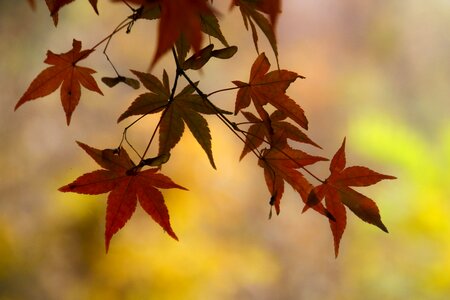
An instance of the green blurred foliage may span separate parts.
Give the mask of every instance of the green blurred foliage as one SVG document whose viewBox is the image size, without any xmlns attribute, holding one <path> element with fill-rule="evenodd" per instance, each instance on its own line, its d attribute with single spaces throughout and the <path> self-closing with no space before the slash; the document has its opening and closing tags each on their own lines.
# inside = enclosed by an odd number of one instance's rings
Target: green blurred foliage
<svg viewBox="0 0 450 300">
<path fill-rule="evenodd" d="M 391 223 L 391 239 L 378 244 L 365 240 L 372 244 L 371 251 L 362 257 L 362 264 L 371 268 L 371 275 L 352 283 L 355 287 L 365 287 L 357 293 L 373 295 L 373 299 L 387 296 L 391 299 L 410 297 L 420 299 L 444 299 L 450 293 L 450 221 L 448 217 L 450 210 L 450 178 L 448 174 L 450 158 L 449 145 L 450 124 L 437 128 L 433 138 L 421 135 L 400 119 L 382 114 L 375 114 L 373 112 L 361 115 L 350 124 L 350 135 L 355 138 L 354 147 L 366 155 L 384 163 L 397 171 L 399 179 L 395 186 L 380 192 L 379 198 L 388 199 L 389 203 L 383 202 L 382 210 Z M 384 255 L 385 259 L 380 262 L 379 255 Z M 359 241 L 353 246 L 358 247 Z M 376 285 L 369 284 L 376 281 Z"/>
</svg>

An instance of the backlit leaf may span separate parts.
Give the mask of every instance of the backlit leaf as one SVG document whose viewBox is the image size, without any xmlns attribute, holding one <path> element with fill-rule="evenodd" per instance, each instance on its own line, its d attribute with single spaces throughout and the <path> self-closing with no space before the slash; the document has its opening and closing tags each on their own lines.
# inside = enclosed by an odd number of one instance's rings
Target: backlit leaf
<svg viewBox="0 0 450 300">
<path fill-rule="evenodd" d="M 269 72 L 270 64 L 264 53 L 261 53 L 253 64 L 251 69 L 249 82 L 233 81 L 234 84 L 239 87 L 236 100 L 235 109 L 235 115 L 241 110 L 249 106 L 252 100 L 262 120 L 268 119 L 263 106 L 269 103 L 275 107 L 292 120 L 302 127 L 308 129 L 308 122 L 302 108 L 293 100 L 286 95 L 286 91 L 290 84 L 298 78 L 302 78 L 297 73 L 285 70 L 276 70 Z"/>
<path fill-rule="evenodd" d="M 333 158 L 330 163 L 330 175 L 323 183 L 312 190 L 305 205 L 304 211 L 310 207 L 314 207 L 321 205 L 321 201 L 325 198 L 325 205 L 329 212 L 333 215 L 334 219 L 329 221 L 334 240 L 335 255 L 338 256 L 340 241 L 346 226 L 346 215 L 344 205 L 348 208 L 362 220 L 378 227 L 383 231 L 388 232 L 387 228 L 382 222 L 378 207 L 374 201 L 369 198 L 348 187 L 351 186 L 367 186 L 375 184 L 384 179 L 395 179 L 395 177 L 387 175 L 380 174 L 365 167 L 358 166 L 346 167 L 345 146 L 345 139 Z"/>
<path fill-rule="evenodd" d="M 162 194 L 158 189 L 178 188 L 186 190 L 185 188 L 174 183 L 171 179 L 160 173 L 156 168 L 141 171 L 130 159 L 125 149 L 121 148 L 117 152 L 113 152 L 108 149 L 103 150 L 99 150 L 79 142 L 78 143 L 103 169 L 84 174 L 71 183 L 60 188 L 59 191 L 95 195 L 109 192 L 107 203 L 106 216 L 105 241 L 106 251 L 108 251 L 112 236 L 120 230 L 132 216 L 138 203 L 151 217 L 156 222 L 174 239 L 178 239 L 171 226 L 169 218 L 169 214 Z M 106 152 L 109 155 L 101 155 Z"/>
<path fill-rule="evenodd" d="M 51 66 L 42 71 L 31 83 L 26 91 L 16 104 L 15 110 L 25 103 L 31 100 L 46 96 L 52 93 L 61 86 L 61 102 L 66 115 L 67 124 L 69 126 L 72 114 L 79 102 L 81 94 L 81 85 L 90 90 L 103 95 L 92 75 L 95 71 L 89 68 L 78 66 L 77 63 L 81 60 L 85 59 L 93 50 L 85 50 L 81 51 L 81 42 L 73 39 L 73 49 L 65 53 L 58 54 L 48 51 L 46 60 L 44 62 Z"/>
</svg>

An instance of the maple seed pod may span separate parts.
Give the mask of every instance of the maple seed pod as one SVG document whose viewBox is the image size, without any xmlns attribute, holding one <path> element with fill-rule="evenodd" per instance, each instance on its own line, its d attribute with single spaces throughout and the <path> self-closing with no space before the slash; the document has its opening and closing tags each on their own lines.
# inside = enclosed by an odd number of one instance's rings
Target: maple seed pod
<svg viewBox="0 0 450 300">
<path fill-rule="evenodd" d="M 122 82 L 123 83 L 133 88 L 133 89 L 137 89 L 141 86 L 140 85 L 139 81 L 135 80 L 135 79 L 122 76 L 118 75 L 120 76 L 114 77 L 102 77 L 101 79 L 104 84 L 111 88 Z"/>
<path fill-rule="evenodd" d="M 168 161 L 170 157 L 170 153 L 165 153 L 154 157 L 142 160 L 142 165 L 151 166 L 160 166 Z"/>
<path fill-rule="evenodd" d="M 235 55 L 238 49 L 236 46 L 232 46 L 228 47 L 216 50 L 213 50 L 211 53 L 212 56 L 217 58 L 224 59 L 228 59 Z"/>
</svg>

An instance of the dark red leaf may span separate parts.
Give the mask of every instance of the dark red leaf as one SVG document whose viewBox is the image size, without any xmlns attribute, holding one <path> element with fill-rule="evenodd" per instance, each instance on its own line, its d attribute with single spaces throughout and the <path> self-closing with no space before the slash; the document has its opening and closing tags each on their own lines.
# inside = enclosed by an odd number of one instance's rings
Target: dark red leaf
<svg viewBox="0 0 450 300">
<path fill-rule="evenodd" d="M 159 169 L 155 168 L 142 171 L 131 161 L 125 149 L 121 148 L 117 151 L 113 151 L 109 149 L 101 150 L 93 148 L 85 144 L 78 142 L 79 146 L 83 148 L 103 169 L 88 173 L 81 176 L 71 183 L 58 189 L 63 192 L 71 192 L 95 195 L 109 192 L 107 203 L 106 218 L 105 239 L 106 251 L 108 251 L 111 238 L 116 233 L 124 226 L 134 213 L 138 201 L 143 209 L 174 239 L 179 240 L 170 225 L 169 214 L 162 194 L 158 189 L 164 189 L 173 188 L 186 189 L 176 184 L 169 178 L 162 174 L 158 173 Z"/>
<path fill-rule="evenodd" d="M 375 184 L 384 179 L 395 179 L 395 177 L 381 174 L 371 170 L 366 167 L 358 166 L 346 167 L 345 150 L 345 138 L 343 143 L 333 157 L 330 164 L 330 176 L 320 185 L 314 188 L 309 194 L 304 211 L 310 207 L 314 207 L 321 204 L 322 199 L 325 199 L 325 204 L 327 209 L 333 216 L 335 220 L 330 220 L 330 225 L 334 239 L 335 254 L 338 255 L 339 251 L 339 244 L 345 228 L 346 220 L 346 215 L 344 205 L 348 208 L 362 220 L 378 227 L 383 231 L 388 232 L 386 227 L 381 220 L 379 210 L 375 202 L 369 198 L 350 188 L 349 186 L 367 186 Z"/>
</svg>

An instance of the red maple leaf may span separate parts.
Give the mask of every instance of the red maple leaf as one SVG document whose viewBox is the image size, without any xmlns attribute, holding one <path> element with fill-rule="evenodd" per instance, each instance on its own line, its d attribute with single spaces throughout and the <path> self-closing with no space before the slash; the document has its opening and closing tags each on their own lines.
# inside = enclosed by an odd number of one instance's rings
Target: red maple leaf
<svg viewBox="0 0 450 300">
<path fill-rule="evenodd" d="M 132 162 L 125 149 L 121 148 L 117 151 L 109 149 L 101 150 L 96 149 L 77 141 L 79 146 L 87 152 L 103 169 L 84 174 L 71 183 L 60 188 L 59 191 L 95 195 L 109 192 L 107 203 L 106 220 L 105 239 L 106 251 L 108 251 L 111 238 L 117 232 L 124 226 L 134 213 L 138 201 L 143 209 L 174 239 L 179 240 L 171 227 L 169 219 L 169 214 L 162 193 L 156 188 L 177 188 L 186 190 L 185 188 L 176 184 L 169 178 L 162 174 L 158 173 L 159 169 L 155 168 L 148 169 L 143 171 Z"/>
<path fill-rule="evenodd" d="M 94 50 L 90 49 L 81 51 L 81 42 L 74 39 L 72 49 L 66 53 L 56 54 L 50 51 L 47 52 L 47 57 L 45 63 L 52 65 L 41 72 L 31 83 L 26 91 L 15 106 L 15 110 L 28 101 L 49 95 L 61 86 L 61 102 L 66 115 L 67 126 L 70 124 L 71 116 L 79 102 L 81 94 L 81 85 L 90 90 L 103 95 L 92 75 L 95 71 L 89 68 L 77 66 L 78 61 L 86 58 Z"/>
<path fill-rule="evenodd" d="M 298 169 L 299 169 L 317 162 L 326 160 L 328 160 L 322 157 L 310 155 L 300 150 L 293 149 L 286 143 L 283 148 L 273 147 L 269 149 L 264 149 L 258 163 L 264 170 L 265 178 L 267 186 L 271 194 L 271 200 L 270 204 L 275 206 L 276 212 L 278 215 L 280 211 L 280 203 L 284 190 L 284 183 L 285 181 L 295 189 L 300 195 L 302 200 L 306 203 L 309 194 L 313 187 Z M 319 204 L 315 209 L 321 213 L 328 214 Z"/>
<path fill-rule="evenodd" d="M 249 82 L 233 81 L 234 84 L 239 87 L 235 105 L 235 115 L 241 110 L 249 106 L 252 101 L 262 120 L 267 120 L 269 117 L 263 106 L 269 103 L 275 107 L 291 119 L 302 127 L 308 129 L 308 122 L 302 108 L 293 100 L 286 95 L 286 91 L 290 84 L 298 78 L 304 78 L 294 72 L 283 70 L 276 70 L 269 72 L 270 64 L 264 53 L 261 53 L 253 64 L 251 69 Z"/>
<path fill-rule="evenodd" d="M 174 46 L 178 40 L 182 39 L 187 52 L 192 47 L 196 53 L 200 50 L 201 46 L 203 32 L 218 39 L 227 47 L 229 46 L 222 33 L 215 12 L 206 0 L 129 0 L 126 2 L 140 5 L 144 10 L 144 14 L 140 17 L 151 19 L 159 18 L 158 31 L 158 40 L 155 54 L 151 64 L 151 68 L 160 58 L 164 54 Z M 145 16 L 146 12 L 152 11 L 151 16 Z M 114 2 L 118 2 L 122 0 L 111 0 Z"/>
<path fill-rule="evenodd" d="M 53 19 L 54 25 L 57 26 L 58 22 L 58 13 L 61 7 L 74 1 L 76 0 L 45 0 L 46 3 L 51 15 Z M 97 14 L 98 14 L 97 3 L 98 0 L 89 0 L 90 3 Z"/>
<path fill-rule="evenodd" d="M 158 42 L 156 51 L 152 63 L 152 67 L 162 55 L 172 48 L 181 35 L 183 34 L 189 45 L 193 47 L 195 52 L 199 52 L 202 40 L 202 34 L 201 15 L 214 15 L 214 13 L 208 4 L 205 0 L 156 0 L 152 1 L 146 0 L 131 0 L 132 3 L 144 5 L 159 5 L 161 13 L 160 17 L 158 33 Z"/>
<path fill-rule="evenodd" d="M 334 239 L 335 255 L 337 256 L 339 252 L 339 245 L 346 226 L 346 211 L 345 206 L 358 216 L 362 220 L 378 227 L 383 231 L 388 232 L 380 217 L 379 210 L 375 202 L 369 198 L 350 188 L 350 186 L 369 186 L 375 184 L 384 179 L 396 179 L 396 177 L 387 175 L 380 174 L 368 168 L 361 166 L 357 166 L 345 167 L 346 163 L 345 150 L 345 138 L 343 143 L 334 156 L 330 164 L 330 176 L 320 185 L 314 188 L 309 194 L 307 203 L 303 211 L 320 203 L 324 198 L 326 208 L 333 216 L 335 220 L 329 220 Z"/>
<path fill-rule="evenodd" d="M 201 21 L 200 14 L 213 14 L 213 12 L 205 0 L 160 0 L 161 14 L 161 18 L 159 23 L 158 44 L 152 65 L 167 51 L 172 48 L 178 38 L 183 34 L 188 42 L 193 46 L 195 52 L 199 52 L 202 40 Z"/>
<path fill-rule="evenodd" d="M 275 147 L 282 148 L 287 144 L 288 139 L 295 141 L 312 145 L 319 148 L 322 148 L 314 142 L 303 132 L 298 128 L 285 120 L 287 115 L 278 110 L 277 110 L 271 114 L 267 120 L 261 120 L 250 112 L 242 111 L 243 114 L 252 125 L 248 128 L 244 148 L 241 154 L 240 159 L 253 150 L 257 148 L 266 142 Z"/>
</svg>

